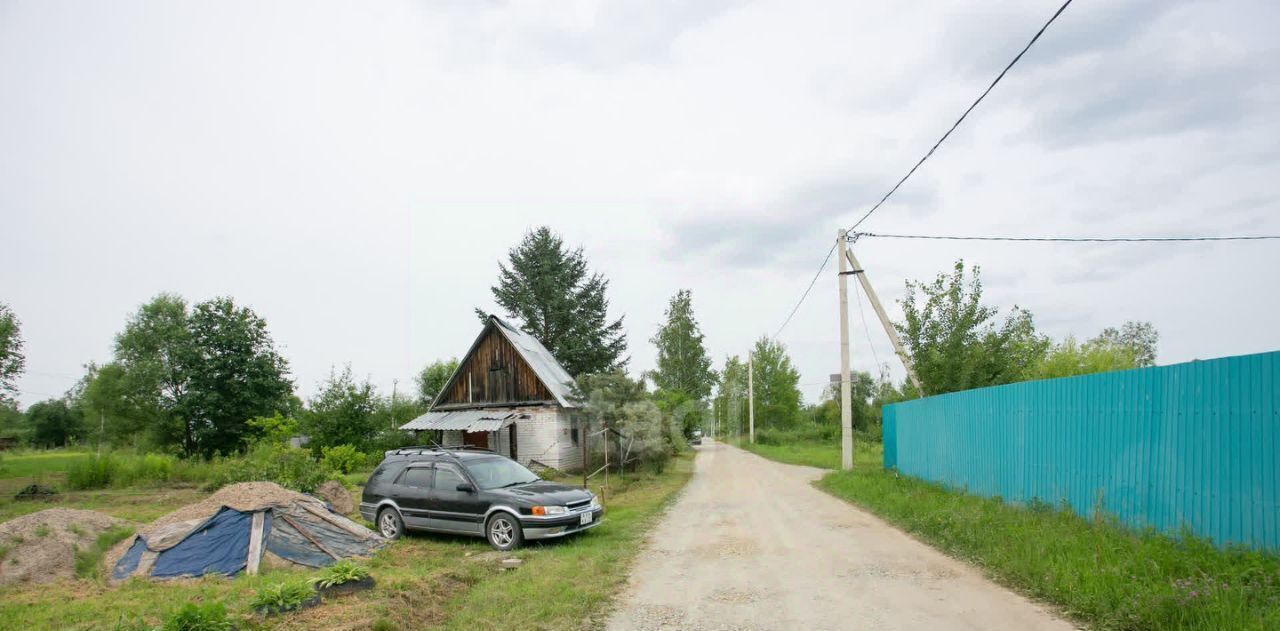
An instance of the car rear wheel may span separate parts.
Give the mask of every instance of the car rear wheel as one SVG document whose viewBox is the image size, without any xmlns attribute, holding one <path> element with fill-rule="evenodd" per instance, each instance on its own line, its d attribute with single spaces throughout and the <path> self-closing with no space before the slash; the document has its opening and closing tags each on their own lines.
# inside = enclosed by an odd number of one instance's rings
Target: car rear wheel
<svg viewBox="0 0 1280 631">
<path fill-rule="evenodd" d="M 404 533 L 404 527 L 403 522 L 399 514 L 395 509 L 389 507 L 381 509 L 377 516 L 376 523 L 379 534 L 388 539 L 399 539 Z"/>
<path fill-rule="evenodd" d="M 523 536 L 519 520 L 507 512 L 496 512 L 488 521 L 486 525 L 486 537 L 491 546 L 496 550 L 507 551 L 517 548 L 522 544 Z"/>
</svg>

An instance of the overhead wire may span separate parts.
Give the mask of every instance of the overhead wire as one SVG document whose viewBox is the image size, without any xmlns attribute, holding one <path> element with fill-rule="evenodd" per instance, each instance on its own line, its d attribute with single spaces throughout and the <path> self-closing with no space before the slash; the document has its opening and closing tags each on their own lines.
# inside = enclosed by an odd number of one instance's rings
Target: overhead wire
<svg viewBox="0 0 1280 631">
<path fill-rule="evenodd" d="M 1183 236 L 1092 237 L 1005 236 L 977 235 L 942 235 L 898 234 L 863 232 L 856 232 L 849 235 L 849 239 L 875 238 L 925 240 L 984 241 L 1028 242 L 1053 242 L 1072 243 L 1079 242 L 1102 243 L 1176 242 L 1248 241 L 1259 240 L 1280 240 L 1280 235 L 1241 235 L 1219 236 Z"/>
<path fill-rule="evenodd" d="M 869 210 L 852 226 L 851 231 L 856 229 L 894 194 L 938 148 L 992 90 L 1070 4 L 1073 0 L 1066 0 L 1004 69 L 996 77 L 991 83 L 915 165 Z M 832 254 L 836 248 L 834 244 L 824 258 L 820 266 L 803 293 L 782 324 L 772 336 L 775 340 L 787 326 L 806 299 L 829 262 Z"/>
<path fill-rule="evenodd" d="M 832 255 L 840 244 L 835 242 L 827 253 L 815 274 L 804 292 L 784 321 L 772 337 L 775 340 L 787 326 L 812 290 L 818 279 L 829 263 Z"/>
<path fill-rule="evenodd" d="M 858 220 L 850 230 L 855 230 L 875 212 L 896 192 L 939 147 L 1004 77 L 1009 70 L 1015 65 L 1048 28 L 1064 11 L 1071 4 L 1072 0 L 1066 0 L 1021 50 L 995 78 L 991 83 L 926 153 L 881 199 Z"/>
</svg>

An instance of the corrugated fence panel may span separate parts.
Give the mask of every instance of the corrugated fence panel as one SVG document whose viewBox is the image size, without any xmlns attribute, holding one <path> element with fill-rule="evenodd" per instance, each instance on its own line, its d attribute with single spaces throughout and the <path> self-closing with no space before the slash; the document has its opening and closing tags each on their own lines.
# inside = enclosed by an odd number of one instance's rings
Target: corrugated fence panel
<svg viewBox="0 0 1280 631">
<path fill-rule="evenodd" d="M 1184 527 L 1219 544 L 1241 544 L 1264 549 L 1280 548 L 1280 351 L 1151 368 L 1006 385 L 930 397 L 884 408 L 884 467 L 977 494 L 1022 503 L 1034 501 L 1068 505 L 1079 514 L 1092 517 L 1098 509 L 1135 528 L 1150 527 L 1177 535 Z"/>
</svg>

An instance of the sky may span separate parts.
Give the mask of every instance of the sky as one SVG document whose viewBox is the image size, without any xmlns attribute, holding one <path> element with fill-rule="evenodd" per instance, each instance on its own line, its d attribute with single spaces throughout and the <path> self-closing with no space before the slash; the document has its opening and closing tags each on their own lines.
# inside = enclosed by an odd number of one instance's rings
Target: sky
<svg viewBox="0 0 1280 631">
<path fill-rule="evenodd" d="M 28 370 L 19 383 L 23 405 L 63 394 L 92 362 L 110 361 L 114 336 L 138 307 L 160 292 L 176 292 L 193 302 L 229 295 L 265 318 L 304 398 L 344 363 L 384 391 L 412 388 L 413 375 L 431 360 L 464 354 L 479 329 L 473 309 L 491 310 L 498 263 L 531 227 L 550 225 L 610 280 L 611 313 L 625 318 L 632 375 L 654 367 L 653 335 L 672 294 L 688 288 L 715 364 L 779 330 L 842 227 L 849 227 L 913 165 L 1060 5 L 1058 0 L 863 3 L 798 1 L 242 2 L 0 0 L 0 296 L 21 318 Z M 1074 3 L 931 159 L 862 228 L 870 232 L 1078 236 L 1280 234 L 1280 51 L 1274 39 L 1280 4 L 1261 1 L 1112 0 Z M 1280 242 L 1113 246 L 861 240 L 853 246 L 892 317 L 908 280 L 928 280 L 960 259 L 981 266 L 987 303 L 1028 308 L 1045 334 L 1086 338 L 1129 320 L 1151 321 L 1160 332 L 1159 364 L 1280 349 Z M 839 366 L 837 277 L 831 265 L 781 334 L 811 401 Z M 902 377 L 884 332 L 851 294 L 853 368 Z"/>
</svg>

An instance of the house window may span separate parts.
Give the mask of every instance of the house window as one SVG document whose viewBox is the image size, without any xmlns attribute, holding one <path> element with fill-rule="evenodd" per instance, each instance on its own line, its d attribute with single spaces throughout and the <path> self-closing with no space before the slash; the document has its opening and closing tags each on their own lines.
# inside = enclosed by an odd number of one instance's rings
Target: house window
<svg viewBox="0 0 1280 631">
<path fill-rule="evenodd" d="M 575 446 L 579 444 L 579 422 L 576 416 L 570 420 L 570 435 L 572 442 Z"/>
</svg>

